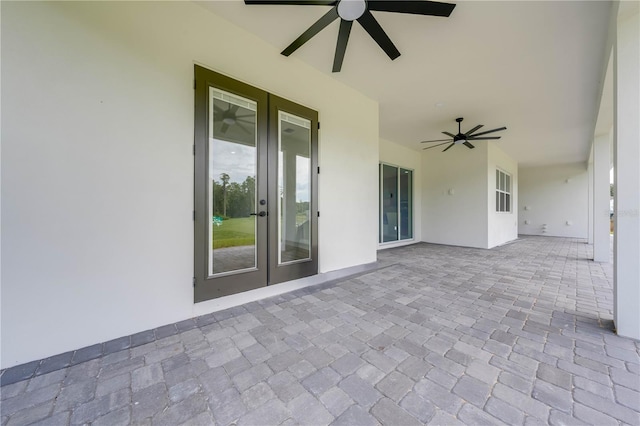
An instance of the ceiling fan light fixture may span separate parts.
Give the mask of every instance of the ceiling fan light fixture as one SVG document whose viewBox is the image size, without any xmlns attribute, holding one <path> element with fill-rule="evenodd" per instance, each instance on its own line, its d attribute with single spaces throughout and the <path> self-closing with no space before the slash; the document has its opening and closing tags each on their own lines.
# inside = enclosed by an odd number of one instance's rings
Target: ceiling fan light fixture
<svg viewBox="0 0 640 426">
<path fill-rule="evenodd" d="M 236 122 L 235 118 L 230 116 L 223 118 L 222 122 L 228 125 L 234 125 Z"/>
<path fill-rule="evenodd" d="M 340 18 L 347 21 L 352 21 L 356 20 L 362 16 L 365 12 L 367 7 L 365 0 L 340 0 L 337 6 L 337 11 Z"/>
</svg>

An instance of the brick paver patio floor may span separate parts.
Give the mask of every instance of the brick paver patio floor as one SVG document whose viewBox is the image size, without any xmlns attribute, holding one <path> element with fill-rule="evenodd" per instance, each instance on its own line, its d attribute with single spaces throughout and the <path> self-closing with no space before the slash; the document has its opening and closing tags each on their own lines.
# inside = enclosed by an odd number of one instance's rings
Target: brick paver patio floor
<svg viewBox="0 0 640 426">
<path fill-rule="evenodd" d="M 101 356 L 90 360 L 91 348 L 75 351 L 55 370 L 63 356 L 32 364 L 31 378 L 15 381 L 20 369 L 5 370 L 1 388 L 2 425 L 37 423 L 55 425 L 78 424 L 107 425 L 131 424 L 252 425 L 307 424 L 311 425 L 512 424 L 594 424 L 599 425 L 640 424 L 640 343 L 614 335 L 612 317 L 612 266 L 588 260 L 592 247 L 580 240 L 548 237 L 523 237 L 516 242 L 490 251 L 420 243 L 379 252 L 379 259 L 389 266 L 349 279 L 312 287 L 96 346 Z"/>
</svg>

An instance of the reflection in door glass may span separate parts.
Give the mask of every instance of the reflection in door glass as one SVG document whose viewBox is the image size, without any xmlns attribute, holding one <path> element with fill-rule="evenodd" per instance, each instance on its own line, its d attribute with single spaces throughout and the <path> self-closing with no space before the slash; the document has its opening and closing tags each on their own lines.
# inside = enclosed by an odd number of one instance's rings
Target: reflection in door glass
<svg viewBox="0 0 640 426">
<path fill-rule="evenodd" d="M 382 238 L 381 242 L 398 241 L 398 168 L 382 164 L 382 173 Z"/>
<path fill-rule="evenodd" d="M 256 215 L 249 215 L 256 211 L 257 140 L 256 121 L 257 104 L 253 101 L 210 87 L 209 126 L 209 199 L 208 211 L 210 220 L 209 227 L 209 275 L 227 273 L 256 267 Z"/>
<path fill-rule="evenodd" d="M 278 142 L 279 146 L 278 169 L 279 212 L 278 217 L 279 255 L 278 264 L 310 259 L 311 246 L 311 204 L 311 175 L 310 164 L 311 124 L 309 120 L 279 111 L 278 124 Z"/>
<path fill-rule="evenodd" d="M 412 215 L 412 170 L 402 169 L 399 170 L 399 191 L 398 198 L 400 206 L 400 240 L 409 239 L 413 237 L 412 226 L 413 222 Z"/>
</svg>

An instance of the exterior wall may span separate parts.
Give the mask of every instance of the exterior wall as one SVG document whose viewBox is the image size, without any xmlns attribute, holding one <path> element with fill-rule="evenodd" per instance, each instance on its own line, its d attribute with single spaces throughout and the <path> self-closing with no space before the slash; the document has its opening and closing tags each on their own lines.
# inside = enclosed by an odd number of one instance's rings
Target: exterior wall
<svg viewBox="0 0 640 426">
<path fill-rule="evenodd" d="M 379 152 L 381 162 L 402 167 L 408 169 L 413 170 L 413 216 L 414 238 L 411 240 L 393 243 L 387 243 L 378 246 L 381 248 L 387 248 L 410 244 L 421 240 L 422 214 L 422 175 L 420 155 L 413 150 L 386 140 L 380 139 Z"/>
<path fill-rule="evenodd" d="M 614 50 L 614 135 L 613 148 L 615 189 L 614 212 L 615 223 L 614 236 L 614 320 L 617 333 L 622 336 L 640 340 L 640 261 L 640 186 L 640 124 L 638 120 L 640 113 L 640 82 L 638 78 L 640 74 L 640 5 L 635 1 L 620 5 L 617 26 L 617 35 Z"/>
<path fill-rule="evenodd" d="M 488 166 L 487 170 L 488 174 L 488 249 L 516 239 L 518 234 L 518 163 L 506 154 L 494 143 L 488 143 Z M 496 169 L 500 169 L 505 172 L 511 175 L 511 212 L 496 212 L 495 204 L 496 190 Z"/>
<path fill-rule="evenodd" d="M 519 234 L 532 235 L 541 235 L 582 238 L 588 238 L 588 170 L 584 163 L 564 165 L 524 168 L 519 169 L 519 219 L 518 230 Z M 546 224 L 546 231 L 542 226 Z M 572 225 L 566 224 L 568 220 Z"/>
<path fill-rule="evenodd" d="M 433 243 L 482 248 L 488 248 L 487 230 L 488 216 L 487 185 L 487 168 L 488 148 L 486 144 L 478 143 L 475 149 L 471 150 L 463 146 L 455 146 L 446 152 L 436 149 L 424 151 L 422 157 L 423 188 L 422 209 L 422 241 Z"/>
<path fill-rule="evenodd" d="M 377 203 L 378 127 L 378 104 L 293 58 L 283 59 L 276 49 L 191 2 L 2 2 L 2 266 L 2 368 L 185 319 L 214 309 L 220 300 L 194 304 L 191 280 L 193 273 L 193 66 L 197 63 L 320 111 L 320 131 L 319 222 L 320 272 L 376 261 L 377 240 Z M 239 304 L 247 300 L 234 295 Z"/>
</svg>

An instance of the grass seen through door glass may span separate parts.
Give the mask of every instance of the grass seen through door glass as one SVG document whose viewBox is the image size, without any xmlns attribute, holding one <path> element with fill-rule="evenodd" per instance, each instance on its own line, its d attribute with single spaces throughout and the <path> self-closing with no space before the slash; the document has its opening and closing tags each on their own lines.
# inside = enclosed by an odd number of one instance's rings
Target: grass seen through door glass
<svg viewBox="0 0 640 426">
<path fill-rule="evenodd" d="M 254 245 L 255 243 L 255 217 L 247 217 L 245 218 L 232 218 L 222 221 L 219 226 L 212 223 L 213 245 L 213 249 L 241 246 Z"/>
</svg>

